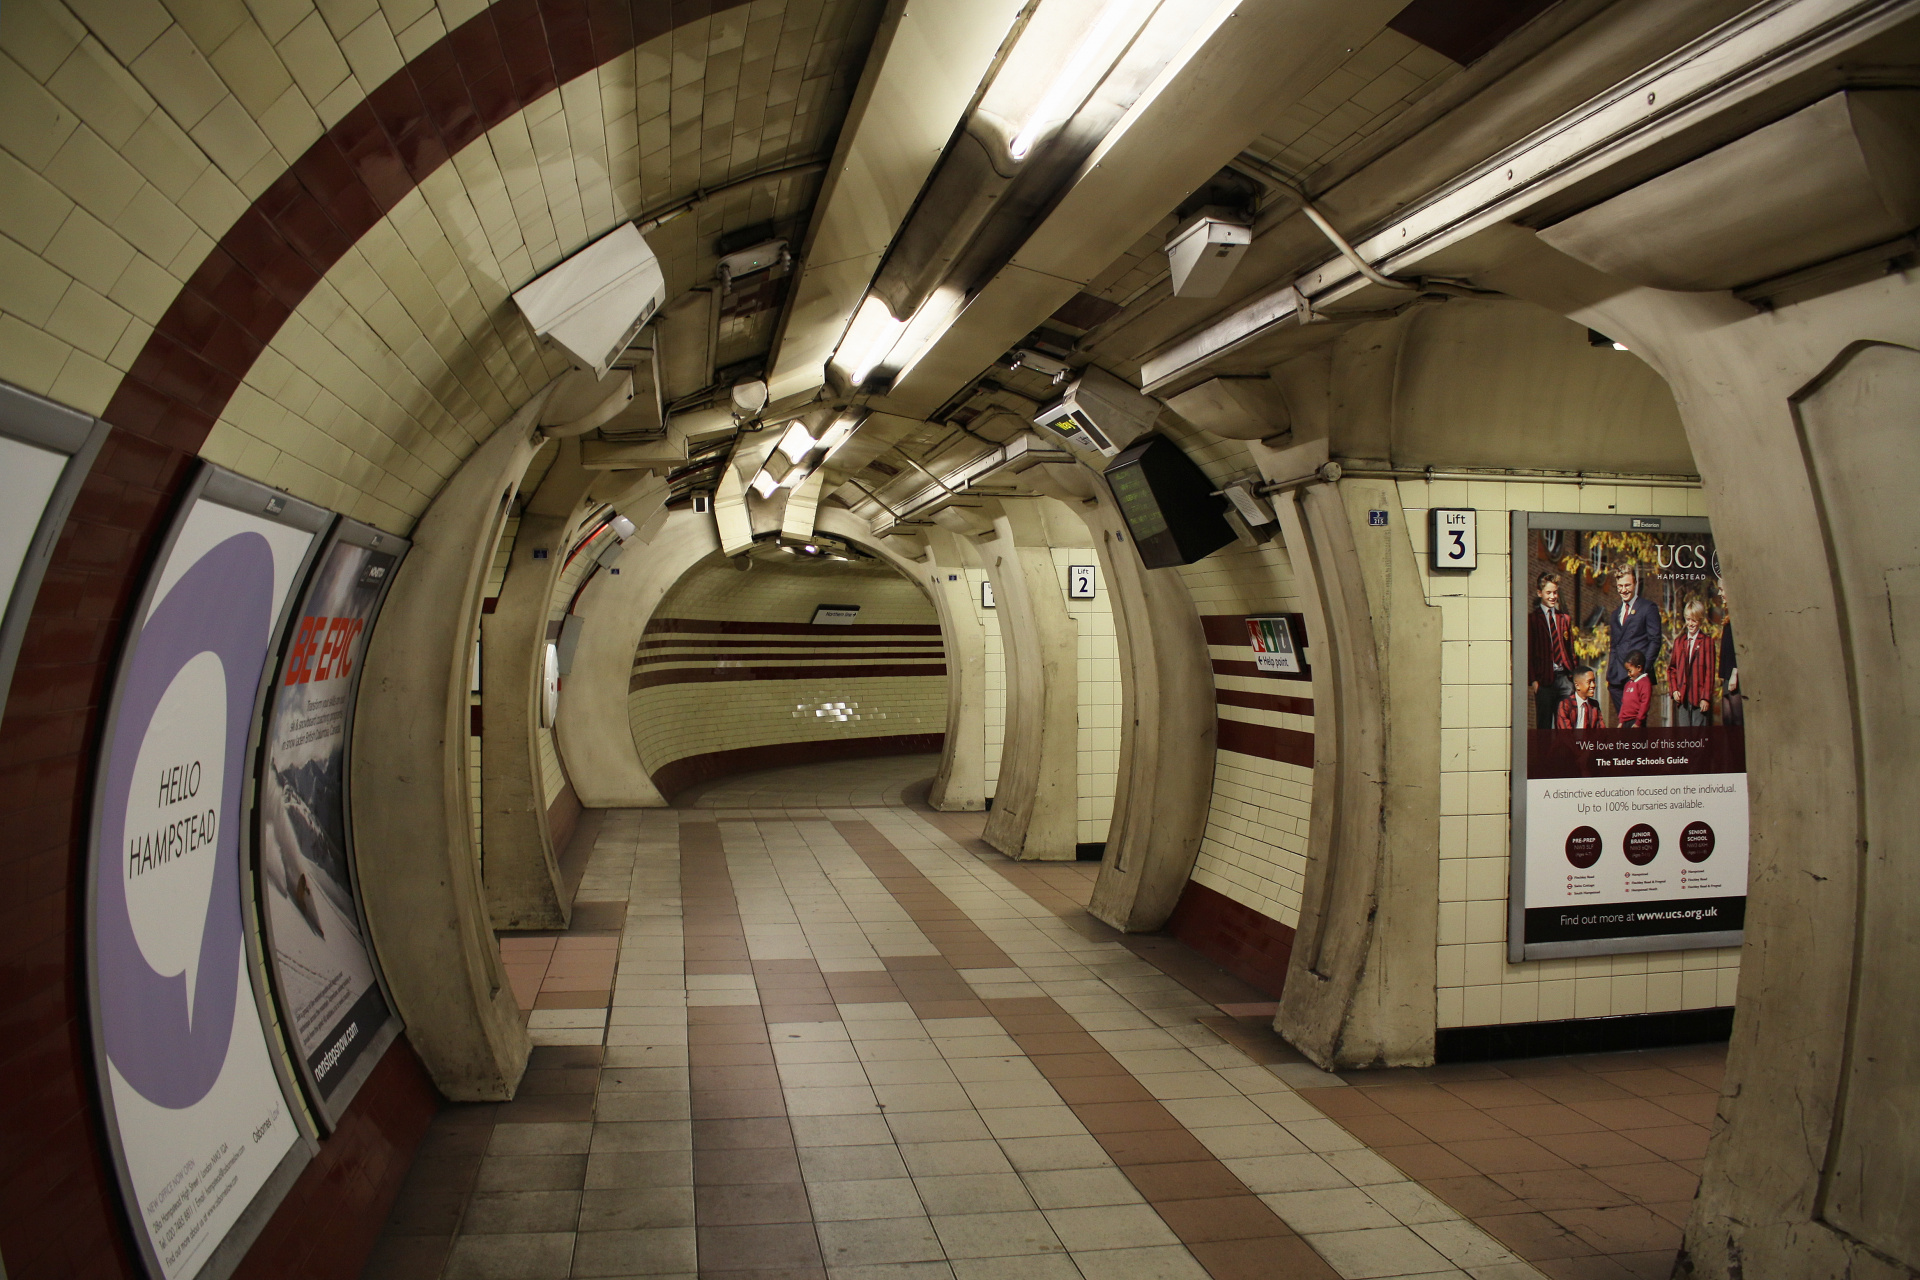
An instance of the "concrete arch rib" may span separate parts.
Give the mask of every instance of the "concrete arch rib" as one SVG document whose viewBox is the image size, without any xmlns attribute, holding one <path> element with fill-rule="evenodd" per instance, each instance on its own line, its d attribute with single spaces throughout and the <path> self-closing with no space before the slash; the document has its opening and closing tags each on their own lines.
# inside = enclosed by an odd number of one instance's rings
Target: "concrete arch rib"
<svg viewBox="0 0 1920 1280">
<path fill-rule="evenodd" d="M 466 754 L 470 659 L 488 565 L 511 500 L 540 441 L 533 428 L 546 397 L 544 391 L 493 433 L 442 489 L 414 531 L 414 549 L 404 564 L 363 661 L 362 687 L 356 710 L 352 763 L 356 860 L 369 925 L 410 1040 L 442 1093 L 457 1101 L 495 1101 L 514 1095 L 531 1047 L 499 958 L 473 840 Z"/>
<path fill-rule="evenodd" d="M 628 716 L 629 685 L 640 639 L 665 594 L 696 564 L 720 549 L 713 518 L 684 509 L 671 512 L 653 539 L 623 555 L 619 574 L 599 574 L 583 593 L 577 611 L 586 621 L 559 707 L 556 742 L 579 800 L 587 808 L 658 808 L 667 804 L 640 756 Z"/>
</svg>

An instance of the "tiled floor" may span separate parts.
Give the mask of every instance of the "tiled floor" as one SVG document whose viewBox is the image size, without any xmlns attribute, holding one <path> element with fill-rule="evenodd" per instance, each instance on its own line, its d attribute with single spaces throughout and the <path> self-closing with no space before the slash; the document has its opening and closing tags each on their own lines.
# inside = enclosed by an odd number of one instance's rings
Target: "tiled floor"
<svg viewBox="0 0 1920 1280">
<path fill-rule="evenodd" d="M 623 906 L 607 1026 L 565 1028 L 589 1043 L 541 1046 L 514 1103 L 446 1108 L 423 1150 L 367 1274 L 370 1280 L 699 1275 L 747 1280 L 1187 1280 L 1265 1277 L 1474 1277 L 1478 1280 L 1624 1274 L 1566 1213 L 1675 1203 L 1653 1162 L 1689 1172 L 1680 1154 L 1580 1171 L 1597 1146 L 1559 1154 L 1548 1141 L 1594 1129 L 1552 1128 L 1545 1106 L 1583 1117 L 1574 1079 L 1634 1094 L 1633 1082 L 1576 1066 L 1519 1079 L 1515 1066 L 1464 1077 L 1336 1079 L 1301 1062 L 1267 1033 L 1242 983 L 1099 926 L 1082 909 L 1092 867 L 1019 867 L 975 848 L 965 823 L 906 803 L 926 760 L 825 765 L 722 782 L 673 810 L 610 812 L 597 834 L 581 897 Z M 1596 1194 L 1586 1183 L 1512 1181 L 1520 1169 L 1424 1167 L 1409 1152 L 1486 1141 L 1526 1141 L 1629 1201 L 1544 1210 L 1532 1196 Z M 1584 1244 L 1549 1256 L 1538 1249 L 1536 1217 Z M 1455 1138 L 1461 1123 L 1511 1131 Z M 555 938 L 547 973 L 573 950 Z"/>
</svg>

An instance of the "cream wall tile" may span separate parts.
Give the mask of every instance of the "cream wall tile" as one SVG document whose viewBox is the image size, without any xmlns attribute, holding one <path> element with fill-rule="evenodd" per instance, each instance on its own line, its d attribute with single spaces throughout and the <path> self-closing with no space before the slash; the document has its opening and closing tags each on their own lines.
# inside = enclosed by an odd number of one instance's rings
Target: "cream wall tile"
<svg viewBox="0 0 1920 1280">
<path fill-rule="evenodd" d="M 55 382 L 71 351 L 68 345 L 10 314 L 0 313 L 0 378 L 41 394 L 50 394 Z"/>
<path fill-rule="evenodd" d="M 228 94 L 226 88 L 205 57 L 182 28 L 171 24 L 128 68 L 139 82 L 182 127 L 190 130 Z"/>
<path fill-rule="evenodd" d="M 71 11 L 124 63 L 130 63 L 148 49 L 171 26 L 171 18 L 157 0 L 72 0 Z"/>
<path fill-rule="evenodd" d="M 37 328 L 44 327 L 70 286 L 70 277 L 10 240 L 0 238 L 0 308 Z"/>
</svg>

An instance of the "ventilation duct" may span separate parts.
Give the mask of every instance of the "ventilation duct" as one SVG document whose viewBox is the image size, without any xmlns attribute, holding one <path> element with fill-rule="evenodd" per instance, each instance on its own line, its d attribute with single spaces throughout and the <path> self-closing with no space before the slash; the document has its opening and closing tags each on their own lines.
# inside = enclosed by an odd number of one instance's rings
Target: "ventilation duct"
<svg viewBox="0 0 1920 1280">
<path fill-rule="evenodd" d="M 1667 290 L 1701 291 L 1726 289 L 1767 279 L 1903 237 L 1920 223 L 1920 91 L 1910 90 L 1845 90 L 1541 231 L 1542 240 L 1583 263 L 1634 283 Z"/>
</svg>

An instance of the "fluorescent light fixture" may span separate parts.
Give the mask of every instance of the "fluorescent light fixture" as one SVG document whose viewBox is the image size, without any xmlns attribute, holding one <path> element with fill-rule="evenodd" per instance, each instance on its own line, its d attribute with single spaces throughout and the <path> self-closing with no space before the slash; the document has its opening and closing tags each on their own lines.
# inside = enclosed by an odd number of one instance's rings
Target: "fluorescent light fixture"
<svg viewBox="0 0 1920 1280">
<path fill-rule="evenodd" d="M 815 448 L 816 442 L 804 425 L 796 421 L 788 428 L 779 441 L 776 447 L 792 463 L 797 465 Z"/>
<path fill-rule="evenodd" d="M 1046 88 L 1024 117 L 1008 148 L 1014 160 L 1023 160 L 1043 135 L 1071 117 L 1110 70 L 1131 37 L 1137 33 L 1142 16 L 1143 0 L 1108 0 L 1060 64 Z"/>
<path fill-rule="evenodd" d="M 797 488 L 812 472 L 813 468 L 809 467 L 796 466 L 788 471 L 776 487 L 791 489 Z"/>
<path fill-rule="evenodd" d="M 769 498 L 780 486 L 779 482 L 763 467 L 754 477 L 748 486 L 763 499 Z"/>
<path fill-rule="evenodd" d="M 884 300 L 871 293 L 861 305 L 835 352 L 834 360 L 847 374 L 852 385 L 859 386 L 888 355 L 905 327 L 905 323 L 895 318 Z"/>
</svg>

